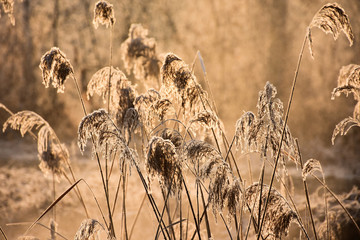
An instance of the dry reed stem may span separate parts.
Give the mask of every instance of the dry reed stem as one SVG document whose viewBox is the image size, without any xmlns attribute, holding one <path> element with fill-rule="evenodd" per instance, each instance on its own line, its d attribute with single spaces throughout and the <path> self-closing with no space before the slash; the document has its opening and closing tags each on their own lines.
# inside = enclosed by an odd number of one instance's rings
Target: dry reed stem
<svg viewBox="0 0 360 240">
<path fill-rule="evenodd" d="M 338 37 L 340 35 L 341 31 L 345 34 L 348 39 L 351 47 L 354 40 L 354 35 L 350 23 L 349 19 L 343 8 L 342 8 L 336 3 L 330 3 L 325 5 L 316 13 L 311 22 L 308 28 L 307 38 L 309 39 L 309 48 L 312 58 L 313 56 L 311 30 L 314 27 L 318 27 L 326 33 L 331 33 L 335 41 Z"/>
<path fill-rule="evenodd" d="M 94 13 L 93 23 L 95 28 L 98 28 L 99 24 L 106 25 L 107 28 L 110 25 L 111 28 L 115 23 L 116 19 L 115 18 L 113 9 L 113 5 L 109 3 L 106 1 L 100 0 L 102 1 L 99 1 L 95 4 Z"/>
<path fill-rule="evenodd" d="M 64 84 L 69 75 L 73 73 L 73 68 L 66 56 L 59 48 L 53 47 L 41 57 L 39 68 L 41 68 L 43 81 L 42 82 L 47 89 L 51 83 L 55 89 L 56 87 L 58 92 L 63 93 L 65 88 Z"/>
</svg>

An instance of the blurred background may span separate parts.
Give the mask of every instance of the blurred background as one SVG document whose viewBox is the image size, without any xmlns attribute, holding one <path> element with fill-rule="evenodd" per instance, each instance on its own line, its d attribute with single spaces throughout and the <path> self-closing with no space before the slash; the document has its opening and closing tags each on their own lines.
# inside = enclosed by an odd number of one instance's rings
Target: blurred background
<svg viewBox="0 0 360 240">
<path fill-rule="evenodd" d="M 258 93 L 268 80 L 278 88 L 278 96 L 286 106 L 298 57 L 307 27 L 315 13 L 328 1 L 314 0 L 294 0 L 290 1 L 266 0 L 262 1 L 238 0 L 219 1 L 213 0 L 184 1 L 166 0 L 123 0 L 110 2 L 114 5 L 116 21 L 114 28 L 113 64 L 125 72 L 124 65 L 120 57 L 120 44 L 126 39 L 131 23 L 140 23 L 149 30 L 149 37 L 156 38 L 158 54 L 173 52 L 190 65 L 199 49 L 203 58 L 214 97 L 229 138 L 233 136 L 235 123 L 245 110 L 256 111 Z M 82 117 L 82 113 L 73 82 L 68 79 L 64 94 L 58 94 L 54 88 L 45 89 L 42 82 L 39 64 L 41 56 L 53 46 L 59 47 L 69 58 L 84 92 L 91 77 L 98 69 L 108 65 L 109 47 L 109 30 L 102 26 L 95 30 L 92 24 L 94 1 L 86 0 L 55 0 L 51 1 L 33 0 L 15 1 L 14 8 L 15 26 L 11 25 L 10 20 L 1 8 L 0 29 L 0 101 L 14 112 L 27 109 L 37 112 L 45 118 L 65 142 L 75 140 L 77 127 Z M 289 120 L 289 125 L 294 136 L 298 137 L 304 158 L 318 158 L 323 164 L 332 163 L 340 163 L 349 167 L 358 162 L 360 151 L 358 144 L 360 137 L 360 130 L 353 128 L 346 137 L 338 137 L 333 147 L 331 143 L 331 135 L 336 124 L 352 114 L 355 103 L 352 96 L 330 99 L 332 89 L 336 87 L 338 74 L 341 67 L 353 63 L 360 64 L 360 46 L 358 42 L 360 30 L 360 0 L 341 0 L 337 2 L 347 11 L 355 36 L 355 43 L 351 48 L 345 35 L 341 34 L 336 42 L 331 35 L 327 35 L 317 28 L 312 30 L 315 59 L 311 59 L 307 45 L 304 54 Z M 19 134 L 12 130 L 0 135 L 1 140 L 19 139 Z M 198 60 L 194 72 L 205 88 L 203 73 Z M 135 79 L 133 75 L 127 74 L 128 78 L 138 85 L 138 92 L 142 91 L 143 85 Z M 4 122 L 8 116 L 5 111 L 0 110 L 0 124 Z M 87 102 L 89 108 L 101 107 L 101 102 Z"/>
</svg>

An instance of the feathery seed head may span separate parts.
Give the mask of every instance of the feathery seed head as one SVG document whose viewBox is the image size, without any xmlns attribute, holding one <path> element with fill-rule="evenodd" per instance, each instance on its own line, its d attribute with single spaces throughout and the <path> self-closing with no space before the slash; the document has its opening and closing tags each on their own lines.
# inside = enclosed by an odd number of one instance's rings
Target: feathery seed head
<svg viewBox="0 0 360 240">
<path fill-rule="evenodd" d="M 332 96 L 332 100 L 333 98 L 334 100 L 335 96 L 339 96 L 342 92 L 346 94 L 346 96 L 350 93 L 354 93 L 354 98 L 356 101 L 360 101 L 360 65 L 350 64 L 342 67 L 339 74 L 337 82 L 337 87 L 333 89 Z"/>
<path fill-rule="evenodd" d="M 279 192 L 274 189 L 271 189 L 270 196 L 268 200 L 268 207 L 266 212 L 263 226 L 262 230 L 262 234 L 265 238 L 276 239 L 280 238 L 283 233 L 287 236 L 290 223 L 297 218 L 296 214 L 290 207 L 289 203 L 285 199 Z M 254 183 L 245 190 L 245 199 L 246 203 L 250 206 L 254 206 L 254 211 L 251 213 L 255 216 L 255 220 L 259 218 L 259 201 L 261 197 L 261 202 L 265 203 L 268 194 L 269 188 L 266 184 L 262 186 L 261 196 L 260 196 L 261 185 L 258 183 Z M 264 209 L 262 207 L 261 216 Z"/>
<path fill-rule="evenodd" d="M 308 34 L 307 36 L 309 40 L 309 49 L 312 56 L 313 57 L 312 45 L 311 30 L 314 27 L 318 27 L 326 33 L 331 33 L 335 41 L 337 39 L 341 31 L 345 34 L 348 39 L 351 47 L 353 43 L 354 35 L 350 23 L 349 19 L 343 8 L 342 8 L 336 3 L 330 3 L 325 5 L 316 13 L 311 22 L 308 28 Z"/>
<path fill-rule="evenodd" d="M 93 23 L 96 29 L 98 28 L 99 23 L 106 26 L 107 28 L 110 24 L 111 28 L 115 23 L 116 19 L 115 20 L 114 14 L 113 5 L 109 3 L 106 1 L 100 0 L 102 1 L 98 1 L 95 5 L 94 12 L 94 16 Z"/>
<path fill-rule="evenodd" d="M 42 72 L 42 76 L 43 80 L 42 82 L 47 89 L 51 83 L 55 89 L 56 87 L 58 92 L 63 93 L 65 88 L 65 81 L 69 75 L 73 73 L 73 68 L 66 56 L 59 48 L 53 47 L 47 52 L 42 56 L 39 66 Z"/>
<path fill-rule="evenodd" d="M 321 172 L 322 176 L 324 177 L 324 176 L 323 172 L 322 167 L 319 161 L 315 159 L 309 159 L 304 165 L 302 171 L 302 177 L 304 181 L 305 181 L 308 175 L 311 174 L 312 174 L 317 171 Z"/>
<path fill-rule="evenodd" d="M 237 149 L 241 144 L 241 149 L 242 151 L 246 150 L 250 151 L 251 143 L 249 140 L 250 136 L 250 134 L 253 130 L 254 126 L 256 122 L 256 117 L 251 111 L 244 113 L 236 122 L 235 138 Z"/>
<path fill-rule="evenodd" d="M 159 176 L 159 180 L 162 187 L 166 189 L 171 188 L 171 192 L 174 193 L 177 191 L 181 190 L 182 172 L 182 167 L 175 149 L 175 145 L 169 140 L 154 136 L 150 141 L 147 152 L 146 163 L 146 167 L 148 172 L 152 177 L 156 175 Z"/>
<path fill-rule="evenodd" d="M 170 140 L 174 145 L 177 150 L 182 144 L 182 137 L 180 133 L 177 130 L 173 129 L 166 128 L 162 131 L 161 136 L 162 138 L 166 140 Z"/>
</svg>

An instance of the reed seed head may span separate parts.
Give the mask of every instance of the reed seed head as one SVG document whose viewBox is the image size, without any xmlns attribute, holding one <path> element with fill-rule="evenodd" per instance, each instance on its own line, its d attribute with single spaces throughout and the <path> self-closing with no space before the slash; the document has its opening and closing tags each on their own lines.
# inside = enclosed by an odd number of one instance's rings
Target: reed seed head
<svg viewBox="0 0 360 240">
<path fill-rule="evenodd" d="M 129 142 L 131 141 L 131 135 L 135 130 L 140 123 L 139 120 L 139 116 L 137 110 L 134 108 L 128 108 L 126 111 L 123 122 L 123 132 L 125 136 L 126 141 Z"/>
<path fill-rule="evenodd" d="M 166 140 L 160 137 L 153 136 L 149 143 L 147 152 L 146 163 L 146 167 L 148 174 L 154 177 L 155 175 L 159 177 L 159 181 L 162 187 L 166 189 L 171 189 L 171 194 L 181 190 L 182 172 L 182 167 L 177 154 L 175 146 L 170 140 Z"/>
<path fill-rule="evenodd" d="M 110 25 L 111 28 L 115 23 L 116 19 L 115 20 L 114 14 L 113 5 L 109 3 L 106 1 L 100 0 L 102 1 L 98 1 L 95 5 L 94 12 L 94 16 L 93 23 L 95 28 L 97 29 L 99 24 L 106 25 L 107 28 Z"/>
<path fill-rule="evenodd" d="M 27 132 L 31 131 L 34 127 L 39 128 L 45 124 L 46 124 L 46 121 L 40 116 L 34 112 L 25 110 L 26 111 L 21 111 L 11 116 L 4 122 L 3 127 L 3 133 L 9 127 L 10 127 L 15 130 L 19 130 L 22 136 L 24 136 Z"/>
<path fill-rule="evenodd" d="M 322 168 L 322 167 L 319 161 L 315 159 L 309 159 L 304 165 L 302 171 L 302 175 L 303 181 L 305 181 L 308 175 L 311 174 L 312 174 L 317 171 L 321 173 L 324 178 L 324 174 Z"/>
<path fill-rule="evenodd" d="M 78 131 L 78 144 L 82 153 L 84 150 L 88 139 L 92 139 L 95 143 L 95 147 L 102 150 L 105 155 L 106 149 L 111 153 L 119 150 L 122 151 L 126 151 L 123 149 L 127 149 L 125 142 L 125 140 L 114 124 L 111 120 L 107 112 L 103 109 L 99 109 L 84 117 L 80 123 Z"/>
<path fill-rule="evenodd" d="M 337 87 L 333 89 L 332 95 L 332 99 L 334 99 L 336 95 L 337 96 L 338 96 L 342 93 L 346 94 L 346 97 L 349 93 L 353 93 L 355 101 L 360 101 L 360 65 L 350 64 L 351 65 L 343 66 L 341 69 L 338 78 L 337 83 Z"/>
<path fill-rule="evenodd" d="M 271 189 L 270 195 L 268 201 L 268 205 L 266 213 L 262 230 L 262 236 L 267 239 L 276 239 L 280 238 L 282 234 L 288 235 L 289 226 L 292 221 L 297 218 L 296 214 L 290 207 L 289 203 L 285 199 L 277 190 Z M 263 185 L 261 190 L 261 185 L 258 183 L 254 183 L 245 190 L 245 201 L 250 207 L 254 206 L 253 214 L 256 220 L 259 218 L 259 212 L 260 190 L 261 192 L 261 205 L 262 203 L 261 216 L 263 213 L 263 207 L 267 198 L 269 189 L 268 185 Z"/>
<path fill-rule="evenodd" d="M 243 151 L 245 150 L 250 151 L 250 148 L 252 144 L 249 140 L 250 138 L 250 133 L 255 130 L 253 130 L 254 126 L 256 123 L 256 116 L 251 112 L 246 112 L 237 120 L 235 128 L 236 128 L 235 133 L 235 143 L 237 147 L 241 146 L 241 150 Z"/>
<path fill-rule="evenodd" d="M 330 3 L 325 5 L 316 13 L 311 22 L 308 28 L 308 34 L 307 36 L 309 40 L 309 49 L 312 56 L 313 57 L 311 30 L 314 27 L 318 27 L 326 33 L 332 33 L 334 40 L 336 40 L 342 31 L 346 36 L 349 41 L 351 47 L 354 40 L 354 35 L 350 23 L 349 19 L 343 8 L 342 8 L 336 3 Z"/>
<path fill-rule="evenodd" d="M 161 136 L 162 138 L 166 140 L 170 140 L 174 145 L 177 150 L 182 144 L 182 137 L 180 133 L 177 130 L 173 129 L 166 128 L 162 131 Z"/>
<path fill-rule="evenodd" d="M 51 83 L 55 89 L 56 87 L 58 92 L 63 93 L 65 88 L 64 84 L 68 76 L 73 73 L 73 68 L 66 56 L 59 48 L 53 47 L 41 57 L 40 65 L 39 66 L 42 72 L 42 76 L 43 80 L 42 82 L 47 89 Z"/>
</svg>

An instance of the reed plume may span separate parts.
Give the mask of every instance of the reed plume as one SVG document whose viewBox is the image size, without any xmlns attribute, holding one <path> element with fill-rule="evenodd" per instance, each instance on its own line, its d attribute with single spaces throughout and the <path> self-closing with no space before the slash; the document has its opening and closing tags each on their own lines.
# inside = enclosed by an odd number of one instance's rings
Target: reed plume
<svg viewBox="0 0 360 240">
<path fill-rule="evenodd" d="M 203 141 L 195 140 L 190 140 L 185 146 L 183 155 L 184 161 L 192 164 L 193 171 L 197 172 L 197 176 L 203 180 L 209 180 L 209 202 L 213 205 L 211 206 L 215 217 L 217 213 L 221 213 L 224 207 L 227 206 L 229 211 L 229 215 L 233 217 L 240 205 L 239 202 L 241 198 L 241 191 L 239 183 L 234 177 L 228 164 L 224 160 L 219 152 L 211 145 Z"/>
<path fill-rule="evenodd" d="M 4 12 L 7 14 L 10 19 L 12 25 L 15 25 L 15 18 L 13 14 L 13 12 L 14 0 L 1 0 L 1 4 L 2 2 Z M 0 18 L 1 16 L 1 11 L 0 13 Z"/>
<path fill-rule="evenodd" d="M 128 37 L 121 45 L 121 57 L 125 65 L 128 75 L 132 71 L 136 79 L 156 83 L 160 72 L 161 62 L 158 57 L 156 51 L 156 42 L 154 38 L 148 38 L 148 30 L 144 28 L 141 24 L 132 24 L 129 30 Z"/>
<path fill-rule="evenodd" d="M 123 123 L 123 133 L 125 138 L 128 144 L 131 140 L 131 134 L 134 133 L 134 132 L 139 125 L 140 124 L 139 120 L 139 116 L 137 110 L 134 108 L 128 108 L 124 116 Z"/>
<path fill-rule="evenodd" d="M 284 122 L 282 118 L 284 113 L 283 108 L 283 104 L 279 98 L 276 98 L 277 91 L 275 86 L 268 82 L 267 82 L 263 90 L 259 92 L 259 96 L 257 106 L 257 113 L 256 117 L 252 112 L 247 112 L 237 121 L 236 126 L 235 138 L 238 147 L 240 144 L 245 150 L 261 152 L 265 157 L 268 150 L 272 156 L 276 156 L 278 150 L 282 133 Z M 283 140 L 282 149 L 294 157 L 289 159 L 294 160 L 297 165 L 298 159 L 299 154 L 296 147 L 295 141 L 291 134 L 289 127 L 286 126 Z M 283 161 L 285 157 L 284 154 L 281 154 Z"/>
<path fill-rule="evenodd" d="M 104 230 L 104 228 L 97 220 L 93 219 L 87 219 L 83 220 L 74 238 L 74 240 L 82 240 L 99 239 L 98 233 L 102 230 Z"/>
<path fill-rule="evenodd" d="M 147 131 L 151 131 L 155 125 L 157 118 L 157 116 L 154 110 L 154 107 L 151 107 L 155 104 L 160 100 L 161 100 L 161 96 L 159 92 L 152 88 L 147 90 L 147 92 L 136 97 L 134 104 L 135 108 L 138 112 L 140 121 L 142 125 Z"/>
<path fill-rule="evenodd" d="M 165 97 L 170 99 L 173 103 L 175 102 L 179 103 L 184 110 L 184 116 L 188 111 L 191 115 L 195 115 L 195 113 L 199 112 L 202 107 L 201 103 L 201 99 L 207 99 L 207 93 L 202 89 L 201 85 L 197 83 L 196 78 L 191 71 L 188 65 L 181 59 L 173 53 L 168 53 L 165 58 L 163 65 L 160 71 L 161 74 L 162 84 L 160 91 Z"/>
<path fill-rule="evenodd" d="M 315 159 L 309 159 L 304 165 L 302 171 L 302 176 L 304 181 L 305 181 L 308 175 L 311 174 L 312 174 L 317 171 L 320 172 L 324 177 L 324 174 L 322 168 L 322 167 L 319 161 Z"/>
<path fill-rule="evenodd" d="M 357 102 L 358 101 L 360 100 L 360 65 L 350 64 L 346 66 L 343 66 L 340 70 L 340 71 L 337 82 L 337 87 L 333 89 L 332 95 L 332 99 L 334 99 L 337 95 L 338 97 L 342 93 L 346 94 L 347 97 L 349 93 L 353 93 L 354 98 Z"/>
<path fill-rule="evenodd" d="M 337 82 L 337 86 L 332 92 L 332 99 L 338 96 L 342 93 L 346 94 L 346 96 L 351 93 L 353 94 L 354 98 L 357 102 L 356 106 L 354 107 L 353 116 L 348 117 L 344 119 L 339 123 L 335 127 L 332 137 L 332 144 L 334 144 L 336 136 L 339 134 L 343 136 L 347 134 L 350 129 L 355 126 L 360 127 L 360 103 L 359 105 L 360 99 L 360 65 L 350 64 L 341 68 L 338 78 Z"/>
<path fill-rule="evenodd" d="M 38 151 L 38 155 L 40 162 L 39 166 L 43 173 L 47 176 L 52 172 L 56 177 L 60 177 L 64 172 L 64 166 L 70 162 L 69 158 L 69 154 L 65 145 L 56 142 L 57 137 L 53 130 L 47 122 L 40 116 L 34 112 L 30 111 L 21 111 L 9 117 L 3 125 L 3 132 L 9 127 L 15 130 L 19 130 L 22 136 L 22 137 L 33 129 L 39 129 L 37 139 Z"/>
<path fill-rule="evenodd" d="M 109 3 L 106 1 L 100 0 L 102 1 L 99 1 L 95 4 L 94 13 L 93 23 L 95 28 L 97 29 L 99 25 L 99 24 L 106 25 L 107 28 L 110 24 L 111 28 L 115 23 L 116 20 L 114 14 L 113 5 Z"/>
<path fill-rule="evenodd" d="M 256 126 L 256 116 L 251 111 L 244 113 L 237 121 L 235 127 L 236 128 L 235 133 L 235 143 L 237 147 L 237 148 L 241 147 L 241 151 L 244 152 L 244 151 L 249 152 L 251 151 L 251 146 L 255 144 L 254 142 L 251 142 L 249 138 L 254 130 L 254 126 Z"/>
<path fill-rule="evenodd" d="M 175 146 L 170 140 L 166 140 L 160 137 L 153 136 L 149 142 L 146 159 L 146 168 L 148 173 L 150 177 L 158 176 L 161 186 L 165 189 L 170 189 L 170 192 L 174 194 L 175 193 L 181 191 L 182 185 L 182 164 L 176 152 Z"/>
<path fill-rule="evenodd" d="M 269 197 L 267 211 L 266 211 L 263 225 L 261 235 L 266 239 L 276 239 L 281 238 L 282 234 L 288 235 L 289 226 L 292 221 L 297 218 L 297 214 L 292 210 L 289 204 L 285 199 L 279 192 L 272 188 Z M 254 209 L 252 213 L 257 220 L 262 215 L 258 216 L 260 211 L 262 214 L 263 209 L 259 211 L 260 203 L 264 204 L 266 200 L 268 194 L 269 188 L 266 184 L 262 186 L 261 197 L 260 194 L 261 185 L 258 183 L 254 183 L 245 190 L 245 199 L 246 203 L 250 206 L 254 206 Z"/>
<path fill-rule="evenodd" d="M 177 150 L 182 144 L 182 137 L 180 133 L 176 130 L 174 129 L 164 128 L 166 129 L 162 130 L 161 135 L 160 135 L 162 138 L 166 140 L 170 140 L 174 145 Z"/>
<path fill-rule="evenodd" d="M 331 33 L 335 41 L 338 37 L 340 35 L 341 31 L 345 34 L 348 39 L 351 47 L 354 40 L 354 35 L 350 23 L 349 19 L 343 8 L 342 8 L 336 3 L 330 3 L 325 5 L 316 13 L 308 27 L 308 33 L 307 37 L 309 41 L 309 48 L 312 58 L 313 56 L 312 40 L 311 33 L 311 29 L 314 27 L 318 27 L 326 33 Z"/>
<path fill-rule="evenodd" d="M 99 109 L 84 117 L 79 125 L 78 132 L 78 146 L 83 153 L 88 139 L 92 139 L 95 144 L 94 149 L 98 149 L 105 153 L 106 145 L 110 153 L 115 152 L 119 150 L 122 151 L 127 148 L 123 137 L 109 117 L 107 112 L 103 109 Z"/>
</svg>

